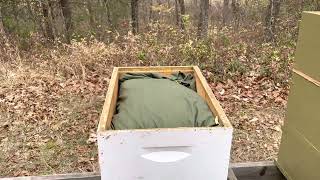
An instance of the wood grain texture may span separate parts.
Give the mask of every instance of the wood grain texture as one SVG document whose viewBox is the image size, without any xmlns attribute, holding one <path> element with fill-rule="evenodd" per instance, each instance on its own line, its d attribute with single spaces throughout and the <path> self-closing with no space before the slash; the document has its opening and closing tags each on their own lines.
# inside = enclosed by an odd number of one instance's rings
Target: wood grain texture
<svg viewBox="0 0 320 180">
<path fill-rule="evenodd" d="M 117 99 L 118 93 L 118 79 L 119 75 L 118 72 L 119 68 L 115 67 L 113 70 L 112 76 L 110 80 L 109 85 L 102 112 L 101 114 L 99 123 L 98 128 L 98 132 L 106 131 L 110 127 L 112 119 L 116 106 Z"/>
<path fill-rule="evenodd" d="M 147 66 L 143 67 L 119 67 L 119 71 L 120 73 L 137 72 L 172 72 L 179 72 L 177 71 L 186 72 L 193 72 L 193 70 L 192 66 Z"/>
<path fill-rule="evenodd" d="M 163 75 L 168 76 L 175 72 L 181 72 L 188 73 L 193 72 L 193 68 L 190 66 L 151 66 L 147 67 L 120 67 L 119 70 L 119 74 L 132 73 L 158 73 Z"/>
<path fill-rule="evenodd" d="M 201 81 L 198 76 L 196 72 L 194 72 L 194 76 L 196 81 L 196 89 L 198 94 L 204 99 L 206 99 L 207 95 L 206 97 L 206 92 L 202 84 L 201 85 Z"/>
<path fill-rule="evenodd" d="M 232 126 L 227 117 L 219 102 L 216 98 L 208 84 L 206 80 L 202 74 L 200 70 L 197 66 L 194 66 L 195 75 L 196 75 L 200 82 L 198 85 L 201 85 L 205 92 L 205 100 L 213 113 L 217 116 L 218 116 L 220 124 L 221 124 L 225 127 L 232 127 Z"/>
</svg>

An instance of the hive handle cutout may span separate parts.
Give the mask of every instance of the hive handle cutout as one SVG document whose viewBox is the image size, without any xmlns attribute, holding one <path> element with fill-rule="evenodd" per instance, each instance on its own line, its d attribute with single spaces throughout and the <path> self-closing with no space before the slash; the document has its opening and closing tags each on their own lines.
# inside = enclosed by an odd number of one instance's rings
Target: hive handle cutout
<svg viewBox="0 0 320 180">
<path fill-rule="evenodd" d="M 155 162 L 164 163 L 175 162 L 180 161 L 189 157 L 192 155 L 186 152 L 178 151 L 159 151 L 155 152 L 148 153 L 141 155 L 142 158 Z"/>
<path fill-rule="evenodd" d="M 143 158 L 147 160 L 159 163 L 166 163 L 177 162 L 187 158 L 192 155 L 191 154 L 193 146 L 189 144 L 188 145 L 172 146 L 173 145 L 165 146 L 153 146 L 143 147 L 143 151 L 144 153 L 140 156 Z"/>
</svg>

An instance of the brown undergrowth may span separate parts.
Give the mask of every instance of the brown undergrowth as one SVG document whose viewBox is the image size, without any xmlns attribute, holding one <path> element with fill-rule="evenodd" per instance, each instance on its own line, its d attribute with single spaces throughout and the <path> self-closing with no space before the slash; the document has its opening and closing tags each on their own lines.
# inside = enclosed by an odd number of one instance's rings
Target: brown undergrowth
<svg viewBox="0 0 320 180">
<path fill-rule="evenodd" d="M 283 120 L 283 114 L 286 103 L 292 58 L 294 47 L 284 44 L 270 44 L 264 43 L 260 40 L 261 30 L 243 30 L 235 31 L 224 29 L 218 32 L 212 31 L 208 40 L 204 41 L 197 41 L 193 32 L 181 32 L 171 27 L 164 26 L 139 36 L 126 35 L 121 37 L 115 35 L 113 43 L 107 44 L 91 39 L 85 39 L 74 41 L 68 45 L 57 42 L 48 45 L 36 36 L 31 39 L 27 49 L 23 50 L 11 40 L 2 40 L 0 52 L 1 63 L 0 72 L 0 176 L 11 176 L 98 171 L 97 149 L 95 141 L 95 132 L 113 66 L 197 65 L 202 69 L 212 88 L 217 97 L 221 102 L 235 128 L 232 157 L 232 161 L 254 161 L 274 158 L 277 152 L 279 139 L 281 134 L 280 126 Z"/>
</svg>

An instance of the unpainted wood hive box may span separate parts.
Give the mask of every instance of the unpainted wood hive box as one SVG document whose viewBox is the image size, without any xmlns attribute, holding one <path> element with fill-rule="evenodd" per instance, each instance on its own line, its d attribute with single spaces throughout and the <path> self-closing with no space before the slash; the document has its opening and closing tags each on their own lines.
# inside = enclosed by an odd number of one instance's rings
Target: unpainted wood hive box
<svg viewBox="0 0 320 180">
<path fill-rule="evenodd" d="M 227 178 L 233 129 L 221 106 L 211 90 L 200 70 L 197 66 L 172 66 L 168 67 L 115 67 L 113 71 L 100 120 L 97 134 L 98 138 L 99 159 L 101 175 L 102 179 L 107 180 L 207 180 L 226 180 Z M 218 117 L 219 126 L 215 127 L 166 128 L 152 129 L 118 130 L 111 130 L 110 125 L 115 112 L 119 86 L 118 81 L 121 74 L 128 73 L 145 73 L 149 72 L 169 75 L 178 71 L 186 73 L 193 73 L 196 80 L 196 86 L 197 92 L 207 103 L 213 114 Z"/>
</svg>

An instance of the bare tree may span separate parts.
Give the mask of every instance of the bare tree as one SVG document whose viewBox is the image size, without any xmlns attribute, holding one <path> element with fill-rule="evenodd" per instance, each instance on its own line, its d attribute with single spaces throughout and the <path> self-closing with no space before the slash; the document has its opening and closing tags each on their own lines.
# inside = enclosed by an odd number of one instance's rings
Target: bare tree
<svg viewBox="0 0 320 180">
<path fill-rule="evenodd" d="M 232 0 L 231 2 L 232 12 L 234 24 L 234 25 L 237 29 L 239 26 L 241 14 L 240 13 L 240 4 L 239 0 Z"/>
<path fill-rule="evenodd" d="M 53 35 L 56 36 L 57 36 L 57 31 L 55 27 L 56 15 L 55 13 L 56 1 L 52 0 L 48 0 L 48 4 L 50 11 L 51 19 L 52 27 Z"/>
<path fill-rule="evenodd" d="M 269 42 L 274 41 L 276 28 L 276 22 L 278 18 L 280 12 L 280 8 L 281 0 L 269 0 L 269 4 L 267 8 L 266 16 L 265 21 L 265 29 L 266 41 Z"/>
<path fill-rule="evenodd" d="M 223 3 L 223 13 L 222 11 L 223 15 L 223 25 L 226 25 L 227 21 L 228 23 L 229 11 L 229 0 L 224 0 Z"/>
<path fill-rule="evenodd" d="M 89 21 L 90 27 L 92 30 L 96 29 L 96 21 L 95 17 L 93 13 L 92 4 L 91 5 L 92 1 L 86 1 L 86 6 L 89 18 Z"/>
<path fill-rule="evenodd" d="M 320 11 L 320 1 L 318 0 L 316 0 L 316 9 L 314 10 L 319 11 Z"/>
<path fill-rule="evenodd" d="M 38 2 L 34 3 L 33 4 L 31 0 L 25 0 L 28 13 L 31 18 L 31 19 L 35 25 L 36 25 L 38 29 L 37 28 L 37 32 L 39 32 L 43 34 L 44 37 L 45 35 L 45 30 L 43 26 L 43 24 L 41 20 L 41 16 L 37 15 L 40 14 L 36 12 L 36 9 L 40 8 L 38 6 L 39 3 Z"/>
<path fill-rule="evenodd" d="M 71 37 L 73 29 L 72 16 L 71 18 L 72 14 L 69 0 L 60 0 L 60 3 L 64 20 L 65 28 L 65 34 L 67 42 L 68 43 L 70 43 L 71 39 Z"/>
<path fill-rule="evenodd" d="M 176 25 L 182 30 L 184 30 L 185 29 L 184 20 L 183 18 L 185 14 L 185 5 L 184 0 L 175 0 L 175 9 Z"/>
<path fill-rule="evenodd" d="M 53 31 L 51 17 L 50 19 L 47 1 L 40 1 L 42 10 L 43 19 L 45 30 L 46 37 L 50 40 L 54 40 L 54 35 Z"/>
<path fill-rule="evenodd" d="M 180 10 L 179 19 L 180 23 L 180 27 L 183 31 L 185 28 L 184 21 L 183 17 L 184 19 L 185 13 L 185 5 L 184 0 L 178 0 L 179 2 Z"/>
<path fill-rule="evenodd" d="M 203 38 L 207 37 L 208 31 L 208 14 L 209 4 L 209 0 L 201 0 L 200 3 L 200 13 L 198 27 L 198 36 L 199 38 Z"/>
<path fill-rule="evenodd" d="M 149 0 L 149 4 L 150 2 L 149 7 L 149 22 L 152 22 L 153 20 L 153 8 L 152 10 L 153 4 L 153 0 Z"/>
<path fill-rule="evenodd" d="M 107 20 L 107 24 L 110 26 L 112 26 L 111 18 L 111 14 L 110 10 L 111 12 L 110 7 L 110 0 L 104 0 L 104 4 L 106 12 Z"/>
<path fill-rule="evenodd" d="M 137 34 L 139 30 L 139 23 L 138 12 L 139 14 L 138 5 L 138 0 L 131 0 L 131 20 L 132 32 L 133 34 Z"/>
<path fill-rule="evenodd" d="M 175 10 L 176 24 L 179 28 L 180 26 L 180 20 L 179 7 L 178 0 L 175 0 Z"/>
<path fill-rule="evenodd" d="M 0 6 L 0 36 L 5 37 L 5 30 L 3 22 L 2 10 Z"/>
</svg>

